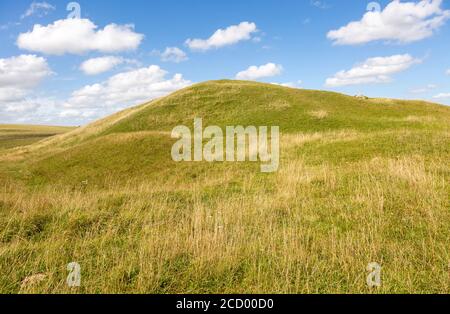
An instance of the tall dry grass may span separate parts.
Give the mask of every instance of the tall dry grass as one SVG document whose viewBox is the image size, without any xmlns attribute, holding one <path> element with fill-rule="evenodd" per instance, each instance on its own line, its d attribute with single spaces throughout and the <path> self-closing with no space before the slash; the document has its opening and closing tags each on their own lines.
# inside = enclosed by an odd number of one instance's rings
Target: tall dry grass
<svg viewBox="0 0 450 314">
<path fill-rule="evenodd" d="M 188 185 L 167 182 L 163 185 L 131 182 L 126 184 L 116 182 L 101 190 L 90 187 L 89 183 L 74 190 L 48 188 L 37 191 L 11 184 L 3 186 L 0 195 L 1 218 L 0 241 L 0 291 L 27 293 L 96 293 L 100 292 L 159 293 L 198 293 L 202 292 L 239 293 L 366 293 L 449 293 L 449 232 L 448 189 L 437 165 L 425 163 L 424 158 L 417 157 L 377 158 L 356 163 L 351 168 L 326 165 L 309 166 L 301 159 L 284 159 L 279 173 L 269 177 L 255 173 L 237 185 L 232 173 L 219 178 L 200 177 L 198 184 Z M 382 265 L 382 287 L 372 290 L 366 286 L 367 266 L 372 261 Z M 68 274 L 66 264 L 74 261 L 81 265 L 82 283 L 81 288 L 68 288 L 65 281 Z"/>
</svg>

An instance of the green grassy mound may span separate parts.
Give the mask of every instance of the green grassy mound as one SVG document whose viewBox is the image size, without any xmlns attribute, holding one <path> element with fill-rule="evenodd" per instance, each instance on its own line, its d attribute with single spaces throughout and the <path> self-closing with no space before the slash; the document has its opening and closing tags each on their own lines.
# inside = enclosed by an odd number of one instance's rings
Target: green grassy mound
<svg viewBox="0 0 450 314">
<path fill-rule="evenodd" d="M 450 231 L 449 189 L 450 139 L 450 108 L 424 102 L 383 99 L 361 99 L 336 93 L 295 89 L 260 83 L 237 81 L 214 81 L 195 85 L 163 98 L 124 111 L 73 131 L 24 147 L 0 151 L 0 268 L 7 271 L 0 279 L 0 292 L 78 292 L 187 293 L 278 292 L 282 293 L 359 292 L 399 293 L 406 292 L 449 292 L 448 274 Z M 175 140 L 169 134 L 176 125 L 192 126 L 195 117 L 203 118 L 203 125 L 280 126 L 281 163 L 278 173 L 266 174 L 259 172 L 259 163 L 241 163 L 173 162 L 169 153 Z M 82 270 L 82 286 L 73 290 L 65 285 L 66 265 L 73 261 L 80 263 Z M 367 265 L 376 261 L 383 266 L 382 287 L 374 290 L 366 286 Z M 32 285 L 25 279 L 37 275 L 41 279 Z"/>
</svg>

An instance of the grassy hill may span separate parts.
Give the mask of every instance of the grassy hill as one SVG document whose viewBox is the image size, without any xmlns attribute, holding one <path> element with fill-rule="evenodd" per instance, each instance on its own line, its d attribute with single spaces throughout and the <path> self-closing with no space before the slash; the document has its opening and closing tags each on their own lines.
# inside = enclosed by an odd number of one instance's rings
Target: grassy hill
<svg viewBox="0 0 450 314">
<path fill-rule="evenodd" d="M 450 292 L 448 277 L 450 231 L 449 180 L 450 148 L 450 108 L 424 102 L 383 99 L 361 99 L 335 93 L 295 89 L 259 83 L 238 81 L 214 81 L 195 85 L 160 99 L 123 111 L 87 126 L 26 146 L 0 151 L 0 269 L 8 271 L 0 277 L 0 292 L 99 292 L 166 293 L 233 292 L 278 293 L 363 292 L 394 293 L 411 292 Z M 270 174 L 259 173 L 259 163 L 241 163 L 173 162 L 170 154 L 173 143 L 170 133 L 175 126 L 183 124 L 192 128 L 194 117 L 202 118 L 204 125 L 280 126 L 281 164 L 278 172 Z M 382 265 L 382 286 L 374 291 L 366 286 L 367 266 L 372 261 Z M 66 287 L 67 264 L 74 261 L 80 263 L 82 270 L 82 287 L 74 289 Z M 30 285 L 33 278 L 41 278 Z"/>
</svg>

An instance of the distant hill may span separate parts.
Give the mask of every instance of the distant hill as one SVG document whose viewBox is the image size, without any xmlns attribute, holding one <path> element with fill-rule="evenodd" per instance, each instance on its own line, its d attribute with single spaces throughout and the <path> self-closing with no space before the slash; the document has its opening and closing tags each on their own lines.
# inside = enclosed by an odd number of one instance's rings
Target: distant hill
<svg viewBox="0 0 450 314">
<path fill-rule="evenodd" d="M 75 128 L 69 127 L 46 126 L 34 125 L 4 125 L 0 124 L 0 149 L 8 149 L 20 146 L 25 146 L 39 141 L 48 137 L 64 133 L 74 129 Z"/>
</svg>

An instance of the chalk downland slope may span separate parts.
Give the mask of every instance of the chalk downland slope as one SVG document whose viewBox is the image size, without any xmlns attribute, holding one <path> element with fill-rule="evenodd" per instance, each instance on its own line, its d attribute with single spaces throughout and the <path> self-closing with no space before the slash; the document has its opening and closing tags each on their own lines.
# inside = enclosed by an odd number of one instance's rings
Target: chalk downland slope
<svg viewBox="0 0 450 314">
<path fill-rule="evenodd" d="M 330 92 L 295 89 L 260 83 L 237 81 L 213 81 L 194 85 L 165 97 L 124 111 L 84 127 L 28 146 L 0 152 L 0 240 L 1 244 L 0 269 L 8 269 L 7 275 L 0 277 L 0 292 L 73 292 L 65 284 L 65 264 L 74 261 L 80 262 L 83 272 L 83 283 L 77 292 L 224 293 L 369 292 L 366 282 L 368 262 L 379 262 L 383 267 L 383 285 L 375 292 L 449 292 L 448 273 L 450 230 L 449 190 L 450 138 L 450 108 L 425 102 L 382 99 L 363 99 Z M 279 171 L 272 174 L 259 173 L 259 163 L 177 163 L 171 160 L 171 130 L 179 124 L 192 128 L 195 117 L 203 118 L 203 125 L 281 126 L 281 161 Z M 31 287 L 20 285 L 24 279 L 35 274 L 46 274 L 45 279 Z"/>
</svg>

